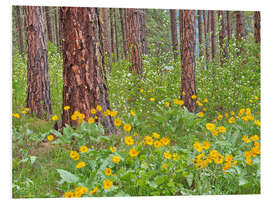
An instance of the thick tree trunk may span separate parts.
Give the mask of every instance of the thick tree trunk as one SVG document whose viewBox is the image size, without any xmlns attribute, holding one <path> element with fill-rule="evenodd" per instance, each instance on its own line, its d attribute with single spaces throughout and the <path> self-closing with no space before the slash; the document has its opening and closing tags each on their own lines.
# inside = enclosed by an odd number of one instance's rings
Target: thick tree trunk
<svg viewBox="0 0 270 203">
<path fill-rule="evenodd" d="M 140 39 L 138 19 L 139 18 L 137 9 L 131 8 L 130 8 L 126 10 L 127 14 L 127 23 L 126 21 L 127 29 L 128 49 L 129 55 L 129 59 L 131 62 L 132 63 L 129 69 L 132 73 L 134 70 L 136 73 L 141 75 L 142 73 L 142 50 L 140 44 Z"/>
<path fill-rule="evenodd" d="M 47 25 L 48 39 L 49 41 L 53 42 L 52 32 L 51 21 L 49 7 L 46 6 L 45 9 L 46 19 Z"/>
<path fill-rule="evenodd" d="M 243 17 L 243 11 L 235 11 L 236 17 L 236 38 L 238 41 L 242 40 L 245 36 L 244 20 Z"/>
<path fill-rule="evenodd" d="M 103 111 L 110 109 L 107 91 L 105 75 L 103 65 L 104 60 L 101 51 L 103 48 L 101 37 L 101 23 L 98 17 L 99 16 L 97 8 L 79 8 L 61 7 L 60 12 L 63 39 L 63 76 L 64 80 L 63 93 L 63 106 L 70 106 L 69 111 L 63 110 L 62 121 L 62 126 L 69 124 L 74 127 L 76 127 L 78 122 L 71 120 L 71 116 L 76 110 L 84 114 L 86 120 L 93 116 L 90 112 L 91 109 L 96 107 L 101 104 Z M 114 132 L 114 128 L 112 118 L 109 116 L 106 117 L 102 112 L 98 112 L 96 121 L 101 122 L 106 131 L 110 134 Z"/>
<path fill-rule="evenodd" d="M 194 112 L 196 111 L 196 100 L 192 99 L 192 95 L 196 95 L 195 74 L 195 23 L 194 25 L 195 19 L 195 11 L 193 10 L 183 10 L 182 16 L 182 20 L 181 21 L 183 26 L 183 30 L 181 34 L 181 61 L 182 65 L 181 84 L 181 98 L 184 102 L 184 105 L 189 111 Z M 183 95 L 182 92 L 186 92 Z"/>
<path fill-rule="evenodd" d="M 227 30 L 228 42 L 228 44 L 231 39 L 232 38 L 231 33 L 231 18 L 230 11 L 226 11 L 227 21 Z"/>
<path fill-rule="evenodd" d="M 56 7 L 54 7 L 54 16 L 55 24 L 54 22 L 55 26 L 55 39 L 56 41 L 55 42 L 58 47 L 60 46 L 59 38 L 58 21 L 59 23 L 58 16 L 59 16 L 57 10 L 59 9 Z"/>
<path fill-rule="evenodd" d="M 211 19 L 211 40 L 212 44 L 211 42 L 212 46 L 212 59 L 214 59 L 216 54 L 216 11 L 210 11 Z"/>
<path fill-rule="evenodd" d="M 49 80 L 48 67 L 47 44 L 45 32 L 45 25 L 43 17 L 43 11 L 41 7 L 24 6 L 24 13 L 26 29 L 26 38 L 28 58 L 27 57 L 28 75 L 27 102 L 27 107 L 30 108 L 30 112 L 39 117 L 47 116 L 51 114 L 50 87 Z"/>
<path fill-rule="evenodd" d="M 209 31 L 208 26 L 207 26 L 209 22 L 207 21 L 206 12 L 207 11 L 203 11 L 204 25 L 204 31 L 205 47 L 205 53 L 207 62 L 209 63 L 210 59 L 209 54 Z M 207 69 L 207 66 L 206 67 Z"/>
<path fill-rule="evenodd" d="M 199 56 L 201 57 L 203 55 L 202 44 L 202 28 L 201 17 L 202 15 L 200 10 L 198 10 L 198 16 L 197 14 L 198 24 L 198 28 L 199 42 Z"/>
<path fill-rule="evenodd" d="M 224 11 L 218 11 L 219 20 L 221 21 L 221 30 L 219 30 L 219 40 L 221 51 L 220 57 L 221 61 L 221 64 L 223 64 L 224 60 L 224 58 L 228 56 L 228 53 L 227 48 L 224 42 L 224 40 L 226 36 L 226 31 L 225 20 L 225 16 Z"/>
<path fill-rule="evenodd" d="M 111 35 L 111 52 L 113 56 L 114 59 L 114 33 L 113 18 L 113 10 L 114 9 L 110 8 L 110 21 Z"/>
<path fill-rule="evenodd" d="M 170 15 L 171 29 L 172 45 L 173 49 L 174 59 L 176 61 L 178 57 L 178 46 L 177 33 L 176 16 L 176 10 L 172 9 L 170 9 Z"/>
<path fill-rule="evenodd" d="M 128 49 L 127 40 L 126 25 L 126 19 L 124 14 L 124 10 L 123 8 L 119 8 L 120 16 L 121 26 L 122 34 L 123 50 L 125 59 L 128 59 Z"/>
<path fill-rule="evenodd" d="M 114 13 L 113 19 L 114 17 L 114 21 L 113 24 L 114 22 L 115 37 L 115 41 L 116 45 L 115 43 L 116 48 L 116 52 L 117 60 L 119 60 L 119 51 L 118 36 L 117 21 L 116 9 L 113 9 L 113 15 Z"/>
<path fill-rule="evenodd" d="M 260 26 L 261 28 L 260 23 L 261 20 L 260 13 L 259 11 L 255 11 L 254 14 L 254 35 L 255 43 L 260 43 L 261 38 L 260 35 Z"/>
<path fill-rule="evenodd" d="M 21 17 L 20 10 L 20 6 L 15 6 L 16 10 L 16 24 L 18 36 L 18 41 L 20 53 L 20 54 L 24 59 L 24 44 L 23 40 L 22 27 Z"/>
</svg>

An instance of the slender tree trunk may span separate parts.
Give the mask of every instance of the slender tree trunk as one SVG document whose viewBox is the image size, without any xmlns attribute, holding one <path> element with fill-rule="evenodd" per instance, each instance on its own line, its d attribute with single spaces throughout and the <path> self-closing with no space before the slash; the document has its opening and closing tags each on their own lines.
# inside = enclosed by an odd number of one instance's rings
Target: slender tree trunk
<svg viewBox="0 0 270 203">
<path fill-rule="evenodd" d="M 205 45 L 205 49 L 206 59 L 209 64 L 210 59 L 209 54 L 209 30 L 207 25 L 208 25 L 206 14 L 206 11 L 203 11 L 204 23 L 204 31 Z M 207 66 L 206 67 L 207 69 Z"/>
<path fill-rule="evenodd" d="M 208 42 L 207 42 L 209 46 L 208 45 L 209 49 L 209 60 L 207 61 L 210 61 L 210 57 L 211 53 L 210 54 L 211 46 L 211 41 L 210 43 L 211 39 L 211 14 L 209 10 L 208 9 L 207 15 L 208 13 L 207 26 L 207 30 L 208 38 Z"/>
<path fill-rule="evenodd" d="M 114 59 L 114 33 L 113 18 L 113 10 L 114 9 L 110 8 L 110 21 L 111 35 L 111 52 L 113 56 L 113 61 Z"/>
<path fill-rule="evenodd" d="M 138 23 L 138 13 L 137 9 L 131 8 L 130 8 L 126 10 L 127 14 L 127 23 L 126 21 L 127 27 L 127 33 L 128 45 L 129 57 L 132 64 L 129 69 L 130 69 L 131 72 L 135 71 L 136 73 L 141 75 L 142 73 L 142 50 L 140 44 L 139 24 Z"/>
<path fill-rule="evenodd" d="M 145 17 L 146 9 L 141 9 L 139 10 L 140 12 L 139 18 L 140 32 L 140 37 L 142 49 L 143 54 L 148 54 L 147 44 L 146 35 L 146 26 Z"/>
<path fill-rule="evenodd" d="M 105 65 L 110 72 L 111 72 L 112 67 L 111 64 L 111 51 L 109 35 L 108 26 L 108 18 L 107 9 L 105 8 L 100 8 L 100 16 L 99 16 L 101 24 L 101 36 L 103 47 L 103 52 L 105 63 Z"/>
<path fill-rule="evenodd" d="M 125 59 L 129 58 L 128 57 L 127 53 L 128 53 L 127 37 L 126 30 L 126 19 L 124 14 L 124 10 L 123 8 L 119 8 L 120 16 L 121 26 L 122 34 L 123 50 Z"/>
<path fill-rule="evenodd" d="M 216 51 L 216 11 L 210 11 L 211 19 L 211 32 L 212 48 L 212 59 L 216 58 L 215 57 Z"/>
<path fill-rule="evenodd" d="M 183 15 L 183 10 L 179 10 L 179 30 L 180 36 L 179 40 L 180 48 L 181 48 L 181 38 L 183 29 L 182 20 L 183 17 L 182 13 Z M 180 56 L 181 54 L 181 49 L 180 50 Z"/>
<path fill-rule="evenodd" d="M 20 54 L 22 57 L 23 59 L 24 57 L 24 44 L 23 40 L 22 27 L 21 17 L 20 10 L 20 6 L 15 6 L 16 10 L 16 24 L 18 36 L 18 40 L 19 44 Z"/>
<path fill-rule="evenodd" d="M 243 11 L 235 11 L 236 17 L 236 38 L 238 41 L 242 40 L 245 36 L 244 20 L 243 17 Z"/>
<path fill-rule="evenodd" d="M 53 42 L 52 32 L 51 21 L 49 7 L 46 6 L 45 9 L 46 19 L 47 25 L 48 39 L 49 41 Z"/>
<path fill-rule="evenodd" d="M 178 47 L 177 32 L 176 17 L 176 10 L 172 9 L 170 9 L 170 13 L 171 25 L 171 29 L 172 43 L 174 58 L 175 62 L 177 60 L 178 56 Z"/>
<path fill-rule="evenodd" d="M 231 20 L 230 11 L 226 11 L 227 19 L 227 30 L 228 42 L 228 44 L 231 39 Z"/>
<path fill-rule="evenodd" d="M 182 17 L 181 21 L 183 26 L 183 30 L 181 34 L 181 61 L 182 65 L 181 84 L 181 93 L 185 91 L 185 94 L 181 94 L 181 98 L 184 102 L 184 106 L 191 112 L 195 112 L 196 110 L 196 100 L 192 99 L 192 95 L 196 95 L 195 72 L 195 11 L 193 10 L 183 10 Z"/>
<path fill-rule="evenodd" d="M 114 24 L 115 36 L 115 42 L 116 44 L 115 43 L 116 48 L 116 52 L 117 60 L 119 60 L 119 51 L 118 36 L 117 21 L 116 9 L 113 9 L 114 18 L 113 16 L 114 20 Z"/>
<path fill-rule="evenodd" d="M 203 56 L 202 43 L 202 27 L 201 18 L 202 14 L 201 16 L 201 12 L 202 11 L 198 10 L 198 17 L 197 15 L 198 21 L 198 28 L 199 42 L 199 55 L 200 57 Z"/>
<path fill-rule="evenodd" d="M 225 63 L 224 62 L 224 58 L 228 56 L 228 53 L 227 48 L 224 42 L 224 40 L 226 36 L 226 31 L 225 20 L 225 16 L 224 11 L 218 11 L 219 20 L 221 21 L 221 30 L 219 30 L 219 40 L 221 51 L 220 57 L 221 61 L 221 64 Z"/>
<path fill-rule="evenodd" d="M 61 21 L 60 17 L 58 19 L 59 29 L 59 34 L 58 32 L 59 39 L 59 44 L 61 48 L 62 46 L 62 40 L 63 42 L 62 33 Z M 59 16 L 60 16 L 60 7 L 59 6 L 58 11 Z"/>
<path fill-rule="evenodd" d="M 49 81 L 48 66 L 47 44 L 45 30 L 45 25 L 43 17 L 43 12 L 42 7 L 24 6 L 24 13 L 26 29 L 27 57 L 28 74 L 27 99 L 26 103 L 28 108 L 30 108 L 30 112 L 39 117 L 47 116 L 51 114 L 50 87 Z"/>
<path fill-rule="evenodd" d="M 97 8 L 89 8 L 61 7 L 60 12 L 63 39 L 63 76 L 64 80 L 63 95 L 63 106 L 70 106 L 69 111 L 63 110 L 62 121 L 62 125 L 69 124 L 76 128 L 77 122 L 71 119 L 71 115 L 76 111 L 84 113 L 85 117 L 84 119 L 87 120 L 91 117 L 95 117 L 90 112 L 91 108 L 96 108 L 97 105 L 101 105 L 103 110 L 104 111 L 110 108 L 107 91 L 105 74 L 104 72 L 102 51 L 103 47 L 101 36 L 101 23 L 98 17 L 99 15 Z M 106 131 L 110 134 L 114 132 L 114 128 L 112 118 L 109 116 L 104 116 L 103 112 L 98 112 L 96 121 L 101 122 Z"/>
<path fill-rule="evenodd" d="M 260 13 L 259 11 L 255 11 L 254 14 L 254 35 L 255 43 L 260 43 L 261 38 L 260 35 L 260 27 L 261 29 L 260 22 L 261 20 Z"/>
<path fill-rule="evenodd" d="M 56 7 L 54 7 L 54 13 L 55 27 L 55 34 L 56 44 L 59 48 L 60 45 L 59 40 L 59 35 L 58 32 L 59 34 L 58 25 L 58 21 L 59 23 L 58 16 L 58 11 L 57 13 L 58 8 Z"/>
</svg>

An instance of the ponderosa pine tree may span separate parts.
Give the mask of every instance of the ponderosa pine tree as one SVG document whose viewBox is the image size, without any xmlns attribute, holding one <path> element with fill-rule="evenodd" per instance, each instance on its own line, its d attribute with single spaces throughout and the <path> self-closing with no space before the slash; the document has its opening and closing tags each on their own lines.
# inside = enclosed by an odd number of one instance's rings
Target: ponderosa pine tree
<svg viewBox="0 0 270 203">
<path fill-rule="evenodd" d="M 230 11 L 226 11 L 227 21 L 227 30 L 228 42 L 228 44 L 231 39 L 231 12 Z"/>
<path fill-rule="evenodd" d="M 202 44 L 202 28 L 201 17 L 202 15 L 200 10 L 199 9 L 197 14 L 198 24 L 198 29 L 199 43 L 199 56 L 201 57 L 203 55 Z"/>
<path fill-rule="evenodd" d="M 178 57 L 178 46 L 177 33 L 176 16 L 176 10 L 172 9 L 170 9 L 170 15 L 171 31 L 172 45 L 173 49 L 174 59 L 176 61 Z"/>
<path fill-rule="evenodd" d="M 60 13 L 63 41 L 63 78 L 64 82 L 63 91 L 63 104 L 62 127 L 66 124 L 76 127 L 77 125 L 77 121 L 71 119 L 71 115 L 76 111 L 85 114 L 84 121 L 94 117 L 96 122 L 101 122 L 103 126 L 109 134 L 112 134 L 114 130 L 113 119 L 109 116 L 105 116 L 101 111 L 97 111 L 97 117 L 93 114 L 91 114 L 91 109 L 100 105 L 103 111 L 110 109 L 110 104 L 108 98 L 107 88 L 106 84 L 105 71 L 103 67 L 104 63 L 104 56 L 102 56 L 102 51 L 103 47 L 100 30 L 101 23 L 98 17 L 99 16 L 99 12 L 98 8 L 60 7 Z M 68 106 L 71 108 L 68 111 L 64 110 L 64 106 Z"/>
<path fill-rule="evenodd" d="M 235 11 L 236 17 L 236 38 L 238 41 L 242 40 L 245 36 L 244 20 L 243 11 Z"/>
<path fill-rule="evenodd" d="M 255 11 L 254 14 L 254 38 L 256 43 L 260 43 L 261 38 L 260 35 L 260 26 L 261 28 L 260 23 L 261 20 L 260 13 L 259 11 Z"/>
<path fill-rule="evenodd" d="M 118 36 L 117 21 L 116 9 L 114 7 L 113 12 L 113 20 L 115 35 L 115 41 L 116 55 L 117 60 L 119 60 L 119 51 Z"/>
<path fill-rule="evenodd" d="M 225 56 L 226 58 L 228 54 L 227 50 L 227 46 L 226 46 L 224 41 L 226 36 L 226 31 L 225 20 L 225 16 L 224 11 L 218 11 L 218 14 L 219 20 L 221 24 L 221 29 L 219 31 L 219 42 L 221 50 L 220 51 L 220 60 L 222 65 L 224 61 Z"/>
<path fill-rule="evenodd" d="M 127 59 L 128 57 L 128 51 L 127 38 L 127 34 L 126 29 L 127 31 L 126 25 L 125 10 L 126 9 L 120 8 L 119 7 L 120 16 L 121 28 L 122 34 L 123 50 L 124 54 L 124 58 Z"/>
<path fill-rule="evenodd" d="M 26 102 L 29 109 L 30 107 L 30 113 L 31 113 L 39 117 L 47 116 L 51 114 L 52 110 L 51 108 L 50 93 L 50 86 L 49 81 L 48 66 L 47 43 L 45 31 L 45 25 L 43 17 L 43 11 L 42 7 L 24 6 L 24 13 L 26 32 L 27 56 L 28 78 L 27 87 L 27 98 Z"/>
<path fill-rule="evenodd" d="M 195 112 L 196 110 L 196 99 L 192 99 L 192 95 L 196 95 L 195 72 L 195 11 L 193 10 L 183 10 L 182 13 L 181 23 L 183 26 L 183 30 L 181 33 L 181 62 L 182 66 L 181 83 L 181 98 L 184 102 L 184 106 L 191 112 Z"/>
<path fill-rule="evenodd" d="M 59 23 L 58 16 L 59 16 L 58 13 L 58 8 L 56 7 L 54 7 L 54 17 L 55 31 L 55 42 L 56 46 L 60 46 L 59 37 L 59 28 L 58 21 Z"/>
<path fill-rule="evenodd" d="M 127 9 L 126 10 L 127 16 L 126 21 L 127 31 L 128 51 L 129 55 L 129 59 L 131 63 L 131 65 L 129 68 L 129 69 L 131 72 L 135 71 L 136 73 L 141 75 L 142 73 L 142 51 L 140 39 L 140 27 L 138 18 L 139 18 L 138 12 L 137 9 L 133 8 L 129 8 Z"/>
<path fill-rule="evenodd" d="M 209 33 L 209 26 L 207 26 L 209 22 L 208 22 L 206 14 L 206 13 L 205 9 L 203 12 L 204 26 L 204 33 L 205 49 L 205 53 L 207 62 L 209 63 L 210 59 L 209 52 L 209 36 L 210 38 Z M 207 66 L 206 67 L 207 69 Z"/>
</svg>

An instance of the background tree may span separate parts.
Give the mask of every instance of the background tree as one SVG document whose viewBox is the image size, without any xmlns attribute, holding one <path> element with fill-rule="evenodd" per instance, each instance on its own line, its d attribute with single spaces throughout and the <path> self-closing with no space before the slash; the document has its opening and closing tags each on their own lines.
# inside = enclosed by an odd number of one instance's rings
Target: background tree
<svg viewBox="0 0 270 203">
<path fill-rule="evenodd" d="M 204 33 L 205 49 L 205 53 L 207 62 L 211 61 L 210 60 L 209 51 L 209 28 L 208 23 L 209 25 L 208 19 L 207 21 L 206 11 L 203 11 L 204 25 Z"/>
<path fill-rule="evenodd" d="M 117 21 L 116 9 L 114 7 L 113 12 L 113 20 L 115 35 L 115 41 L 116 53 L 116 57 L 118 61 L 119 59 L 119 51 L 118 36 Z"/>
<path fill-rule="evenodd" d="M 22 30 L 22 23 L 21 19 L 20 8 L 19 6 L 15 6 L 16 12 L 16 27 L 18 36 L 19 48 L 21 56 L 24 58 L 24 44 Z"/>
<path fill-rule="evenodd" d="M 199 49 L 199 56 L 201 57 L 203 55 L 202 46 L 202 25 L 201 20 L 202 14 L 200 10 L 199 9 L 197 13 L 198 25 L 198 33 L 199 45 L 198 43 Z"/>
<path fill-rule="evenodd" d="M 54 7 L 54 18 L 55 32 L 55 42 L 56 46 L 60 47 L 58 46 L 60 46 L 59 37 L 59 33 L 58 35 L 59 31 L 59 22 L 58 15 L 59 17 L 58 12 L 58 8 L 56 7 Z"/>
<path fill-rule="evenodd" d="M 53 42 L 52 28 L 51 23 L 50 11 L 49 7 L 46 6 L 45 9 L 46 19 L 47 27 L 48 39 L 49 41 Z"/>
<path fill-rule="evenodd" d="M 142 74 L 142 50 L 140 44 L 140 36 L 139 32 L 140 30 L 138 22 L 138 13 L 137 9 L 133 8 L 129 8 L 125 11 L 127 11 L 127 17 L 126 21 L 127 27 L 127 34 L 128 46 L 129 58 L 131 62 L 130 70 L 131 72 L 134 71 L 138 74 Z"/>
<path fill-rule="evenodd" d="M 244 19 L 243 18 L 243 11 L 235 11 L 236 17 L 236 39 L 239 41 L 245 37 Z"/>
<path fill-rule="evenodd" d="M 113 56 L 114 59 L 114 32 L 113 17 L 113 8 L 110 8 L 110 28 L 111 32 L 110 30 L 111 36 L 111 52 Z"/>
<path fill-rule="evenodd" d="M 42 7 L 24 6 L 24 12 L 26 31 L 27 57 L 28 76 L 27 89 L 27 100 L 26 98 L 27 107 L 30 108 L 30 112 L 39 117 L 41 117 L 44 115 L 50 115 L 52 111 L 51 108 L 50 93 L 50 89 L 48 69 L 48 65 L 47 44 L 45 32 L 45 26 L 43 16 L 43 11 Z"/>
<path fill-rule="evenodd" d="M 172 9 L 170 9 L 171 31 L 172 46 L 173 48 L 174 59 L 176 62 L 178 55 L 178 46 L 177 33 L 176 16 L 176 10 Z"/>
<path fill-rule="evenodd" d="M 230 11 L 226 11 L 227 21 L 227 29 L 228 43 L 231 39 L 231 12 Z"/>
<path fill-rule="evenodd" d="M 148 10 L 144 9 L 140 9 L 139 11 L 140 11 L 139 19 L 140 31 L 140 37 L 142 49 L 143 54 L 148 54 L 148 50 L 146 36 L 146 22 L 145 18 L 146 12 Z"/>
<path fill-rule="evenodd" d="M 216 54 L 216 11 L 209 11 L 211 16 L 211 39 L 212 55 L 212 59 L 214 59 Z"/>
<path fill-rule="evenodd" d="M 221 55 L 220 53 L 221 64 L 223 64 L 224 60 L 225 56 L 226 58 L 228 54 L 227 49 L 227 47 L 225 45 L 224 40 L 226 36 L 226 31 L 225 20 L 225 16 L 224 11 L 218 11 L 218 15 L 221 26 L 220 30 L 219 31 L 219 42 L 221 50 L 220 51 Z"/>
<path fill-rule="evenodd" d="M 261 38 L 260 35 L 260 19 L 261 21 L 260 13 L 259 11 L 255 11 L 254 14 L 254 38 L 256 43 L 260 43 Z"/>
<path fill-rule="evenodd" d="M 71 120 L 71 115 L 76 111 L 78 111 L 85 114 L 85 120 L 95 116 L 90 114 L 90 110 L 97 107 L 97 105 L 101 105 L 104 111 L 111 108 L 108 98 L 106 82 L 104 70 L 102 62 L 103 58 L 101 51 L 103 46 L 101 38 L 100 28 L 101 24 L 98 17 L 98 8 L 79 8 L 61 7 L 60 12 L 63 39 L 63 77 L 64 81 L 63 92 L 63 106 L 70 106 L 70 110 L 68 111 L 63 110 L 62 121 L 62 125 L 69 124 L 73 126 L 73 127 L 77 125 L 76 121 Z M 101 112 L 98 112 L 96 121 L 100 121 L 106 130 L 111 134 L 114 130 L 113 122 L 110 116 L 105 117 Z"/>
<path fill-rule="evenodd" d="M 182 12 L 182 16 L 181 23 L 183 26 L 183 30 L 181 34 L 181 62 L 182 66 L 181 83 L 181 98 L 184 102 L 184 105 L 189 111 L 194 112 L 196 111 L 196 100 L 192 99 L 192 95 L 196 95 L 195 74 L 195 11 L 193 10 L 183 10 Z"/>
<path fill-rule="evenodd" d="M 121 28 L 122 34 L 123 50 L 125 59 L 127 59 L 128 48 L 127 41 L 127 36 L 126 29 L 127 31 L 126 25 L 125 10 L 124 8 L 119 8 L 120 16 Z"/>
</svg>

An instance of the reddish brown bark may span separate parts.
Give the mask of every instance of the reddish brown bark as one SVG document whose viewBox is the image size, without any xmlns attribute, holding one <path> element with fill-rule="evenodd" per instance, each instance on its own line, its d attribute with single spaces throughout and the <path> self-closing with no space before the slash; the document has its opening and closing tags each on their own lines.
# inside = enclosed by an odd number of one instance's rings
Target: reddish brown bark
<svg viewBox="0 0 270 203">
<path fill-rule="evenodd" d="M 195 72 L 195 11 L 193 10 L 183 10 L 182 13 L 182 17 L 181 22 L 183 26 L 183 30 L 181 33 L 181 61 L 182 65 L 181 84 L 181 98 L 184 102 L 184 106 L 191 112 L 195 112 L 196 110 L 196 100 L 192 99 L 192 95 L 196 95 Z M 182 92 L 186 92 L 183 96 Z"/>
<path fill-rule="evenodd" d="M 24 12 L 26 31 L 27 57 L 28 74 L 27 99 L 26 103 L 28 108 L 30 108 L 30 112 L 39 117 L 47 116 L 51 114 L 50 88 L 49 80 L 48 67 L 47 45 L 45 31 L 45 25 L 43 17 L 43 12 L 42 7 L 24 6 Z"/>
<path fill-rule="evenodd" d="M 128 57 L 128 49 L 127 40 L 126 25 L 126 19 L 124 13 L 124 9 L 122 8 L 119 9 L 120 15 L 121 26 L 122 34 L 123 50 L 125 59 L 129 58 Z"/>
<path fill-rule="evenodd" d="M 260 13 L 259 11 L 255 11 L 254 14 L 254 35 L 255 43 L 260 43 L 261 38 L 260 33 L 260 27 L 261 29 L 260 22 L 261 20 Z"/>
<path fill-rule="evenodd" d="M 239 41 L 245 37 L 244 19 L 243 18 L 243 11 L 235 11 L 236 17 L 236 39 Z"/>
<path fill-rule="evenodd" d="M 206 26 L 210 23 L 207 21 L 206 12 L 207 11 L 203 11 L 204 25 L 204 35 L 205 45 L 205 49 L 206 59 L 208 63 L 210 61 L 209 52 L 209 28 L 208 30 L 209 26 Z"/>
<path fill-rule="evenodd" d="M 126 10 L 127 14 L 126 24 L 127 26 L 127 32 L 128 46 L 129 58 L 131 62 L 131 65 L 129 69 L 132 73 L 134 71 L 138 74 L 142 74 L 142 50 L 140 44 L 140 39 L 138 19 L 139 18 L 137 9 L 131 8 L 130 8 Z"/>
<path fill-rule="evenodd" d="M 51 21 L 49 7 L 46 6 L 45 9 L 46 19 L 47 25 L 48 39 L 49 41 L 53 42 L 52 32 Z"/>
<path fill-rule="evenodd" d="M 70 106 L 69 111 L 63 110 L 62 121 L 62 125 L 69 124 L 76 128 L 77 122 L 71 120 L 71 115 L 76 111 L 78 111 L 85 114 L 85 120 L 94 116 L 90 114 L 91 108 L 96 108 L 97 105 L 101 105 L 103 110 L 104 111 L 110 108 L 107 91 L 105 75 L 103 65 L 103 61 L 102 51 L 103 47 L 100 30 L 101 23 L 98 18 L 99 14 L 97 8 L 79 8 L 61 7 L 60 12 L 63 39 L 63 77 L 64 81 L 63 92 L 63 106 Z M 96 121 L 101 122 L 104 128 L 111 134 L 114 130 L 112 118 L 109 116 L 105 117 L 103 113 L 99 112 Z"/>
<path fill-rule="evenodd" d="M 216 51 L 216 11 L 210 11 L 211 19 L 211 43 L 212 47 L 211 45 L 212 49 L 212 59 L 216 58 L 215 57 Z"/>
<path fill-rule="evenodd" d="M 227 29 L 228 43 L 231 39 L 231 16 L 230 11 L 226 11 L 227 21 Z"/>
<path fill-rule="evenodd" d="M 173 50 L 174 60 L 176 61 L 178 57 L 178 46 L 177 33 L 176 16 L 176 10 L 172 9 L 170 9 L 170 14 L 171 30 L 172 44 Z"/>
<path fill-rule="evenodd" d="M 19 6 L 15 6 L 16 10 L 16 25 L 18 37 L 18 41 L 20 53 L 20 54 L 24 59 L 24 45 L 23 40 L 22 27 L 21 16 L 20 12 L 20 8 Z"/>
</svg>

